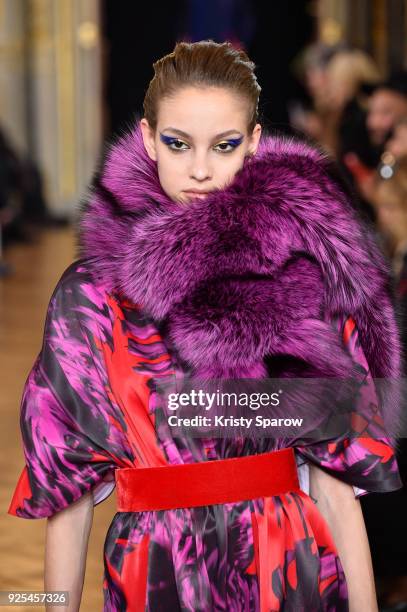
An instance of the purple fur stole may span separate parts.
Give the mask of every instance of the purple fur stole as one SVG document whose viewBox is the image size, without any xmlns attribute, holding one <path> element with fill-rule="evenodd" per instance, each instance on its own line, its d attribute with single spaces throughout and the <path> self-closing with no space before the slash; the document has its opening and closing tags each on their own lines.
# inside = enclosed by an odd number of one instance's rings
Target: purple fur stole
<svg viewBox="0 0 407 612">
<path fill-rule="evenodd" d="M 206 200 L 197 200 L 187 205 L 171 202 L 160 186 L 155 163 L 150 160 L 144 148 L 139 126 L 111 147 L 84 208 L 80 226 L 82 256 L 90 259 L 95 276 L 111 291 L 120 291 L 130 300 L 141 305 L 157 321 L 165 321 L 170 339 L 182 359 L 189 363 L 196 375 L 215 378 L 254 378 L 267 376 L 265 357 L 289 356 L 310 366 L 318 377 L 345 377 L 352 374 L 354 365 L 329 319 L 339 314 L 351 315 L 356 322 L 361 343 L 373 376 L 397 378 L 401 373 L 400 340 L 393 307 L 388 266 L 375 243 L 373 234 L 358 218 L 344 191 L 330 173 L 331 163 L 322 153 L 306 144 L 281 137 L 263 137 L 257 155 L 246 163 L 229 186 L 211 193 Z"/>
</svg>

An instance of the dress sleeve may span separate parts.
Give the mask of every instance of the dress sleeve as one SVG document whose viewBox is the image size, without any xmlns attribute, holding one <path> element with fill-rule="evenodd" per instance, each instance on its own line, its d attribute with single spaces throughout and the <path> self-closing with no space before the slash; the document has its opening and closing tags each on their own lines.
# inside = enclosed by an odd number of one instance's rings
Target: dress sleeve
<svg viewBox="0 0 407 612">
<path fill-rule="evenodd" d="M 25 518 L 38 518 L 49 517 L 78 499 L 88 491 L 92 491 L 95 505 L 107 497 L 114 489 L 114 469 L 121 464 L 120 454 L 123 426 L 108 395 L 103 365 L 98 354 L 96 324 L 98 317 L 96 302 L 90 299 L 83 288 L 92 286 L 72 281 L 72 276 L 65 273 L 55 290 L 48 307 L 42 350 L 38 356 L 25 384 L 21 406 L 20 421 L 25 462 L 9 508 L 9 514 Z"/>
<path fill-rule="evenodd" d="M 309 463 L 313 463 L 339 479 L 353 486 L 356 497 L 372 492 L 388 492 L 402 488 L 393 442 L 386 432 L 380 409 L 380 403 L 375 385 L 363 350 L 359 340 L 357 326 L 351 316 L 336 317 L 331 322 L 341 336 L 344 344 L 362 373 L 363 383 L 358 398 L 358 404 L 350 420 L 350 432 L 336 439 L 296 446 L 296 454 L 301 488 L 309 493 L 309 478 L 308 469 Z"/>
</svg>

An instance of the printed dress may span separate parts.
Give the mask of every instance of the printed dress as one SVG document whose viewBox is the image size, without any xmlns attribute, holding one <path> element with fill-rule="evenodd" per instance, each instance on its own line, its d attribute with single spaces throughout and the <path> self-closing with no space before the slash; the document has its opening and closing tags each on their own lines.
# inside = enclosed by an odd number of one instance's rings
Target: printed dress
<svg viewBox="0 0 407 612">
<path fill-rule="evenodd" d="M 294 439 L 194 439 L 172 438 L 155 393 L 155 383 L 161 378 L 179 373 L 175 354 L 171 355 L 153 321 L 136 305 L 109 294 L 92 278 L 86 259 L 72 264 L 61 278 L 50 301 L 42 349 L 27 380 L 22 403 L 21 424 L 26 465 L 21 474 L 8 513 L 25 518 L 51 517 L 92 489 L 95 505 L 107 497 L 114 488 L 114 469 L 129 467 L 152 467 L 242 456 L 294 446 L 303 490 L 241 502 L 170 510 L 116 513 L 109 528 L 104 546 L 104 611 L 239 611 L 256 612 L 260 610 L 260 589 L 267 589 L 267 609 L 274 611 L 337 611 L 348 609 L 347 588 L 343 570 L 327 525 L 307 492 L 307 462 L 313 462 L 355 487 L 355 494 L 398 489 L 401 485 L 393 449 L 386 437 L 356 437 L 313 443 Z M 335 322 L 349 351 L 364 370 L 366 393 L 372 393 L 372 383 L 352 318 Z M 380 418 L 377 412 L 375 427 L 380 427 Z"/>
</svg>

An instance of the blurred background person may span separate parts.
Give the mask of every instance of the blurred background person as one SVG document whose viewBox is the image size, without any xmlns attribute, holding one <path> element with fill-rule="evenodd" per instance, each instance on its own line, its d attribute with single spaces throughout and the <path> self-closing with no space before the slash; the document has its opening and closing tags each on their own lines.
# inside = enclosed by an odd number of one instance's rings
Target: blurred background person
<svg viewBox="0 0 407 612">
<path fill-rule="evenodd" d="M 373 60 L 365 53 L 356 49 L 339 51 L 332 59 L 327 67 L 327 104 L 336 116 L 336 134 L 335 153 L 340 161 L 345 161 L 348 153 L 354 153 L 368 165 L 378 164 L 378 160 L 373 157 L 366 125 L 367 107 L 368 98 L 366 92 L 370 86 L 378 82 L 380 77 L 378 69 Z"/>
<path fill-rule="evenodd" d="M 392 131 L 397 123 L 402 119 L 407 116 L 407 71 L 400 71 L 391 75 L 388 80 L 378 85 L 374 90 L 369 99 L 369 107 L 367 121 L 367 125 L 372 146 L 377 147 L 379 151 L 383 151 L 387 141 L 392 136 Z"/>
<path fill-rule="evenodd" d="M 29 156 L 24 157 L 19 155 L 4 131 L 0 127 L 0 256 L 0 275 L 6 275 L 11 273 L 12 269 L 4 260 L 3 254 L 9 245 L 15 242 L 29 242 L 35 238 L 40 228 L 66 224 L 68 219 L 55 217 L 49 212 L 43 189 L 43 181 L 41 173 L 36 164 Z"/>
<path fill-rule="evenodd" d="M 9 274 L 11 270 L 3 258 L 4 249 L 7 241 L 12 237 L 18 237 L 22 208 L 21 188 L 22 176 L 20 165 L 17 157 L 7 140 L 4 133 L 0 128 L 0 277 Z"/>
<path fill-rule="evenodd" d="M 395 124 L 392 134 L 390 138 L 386 144 L 386 151 L 392 155 L 395 160 L 396 160 L 402 157 L 407 156 L 407 113 L 402 119 Z"/>
<path fill-rule="evenodd" d="M 373 60 L 364 52 L 357 49 L 339 51 L 332 59 L 327 67 L 327 103 L 333 116 L 335 140 L 334 145 L 334 153 L 343 170 L 347 175 L 349 180 L 356 185 L 374 170 L 380 159 L 371 145 L 367 128 L 367 111 L 368 97 L 366 92 L 380 80 L 379 71 Z M 375 218 L 369 202 L 363 198 L 363 193 L 360 192 L 360 208 L 364 215 L 371 219 Z"/>
<path fill-rule="evenodd" d="M 403 142 L 405 138 L 405 131 L 402 126 L 398 130 L 398 124 L 402 123 L 407 116 L 407 71 L 400 71 L 393 74 L 385 81 L 372 88 L 368 101 L 368 109 L 366 124 L 369 136 L 369 145 L 373 160 L 378 165 L 387 165 L 390 158 L 388 154 L 392 154 L 389 148 L 395 147 L 397 156 L 402 155 L 402 150 L 396 151 L 398 146 L 403 150 Z M 375 186 L 375 174 L 371 170 L 369 160 L 355 152 L 353 156 L 348 158 L 348 166 L 354 176 L 359 192 L 366 202 L 372 201 L 374 197 Z"/>
<path fill-rule="evenodd" d="M 403 337 L 407 355 L 407 156 L 401 156 L 395 162 L 393 166 L 389 167 L 388 173 L 376 174 L 372 202 L 377 212 L 377 223 L 385 249 L 391 261 L 397 286 L 397 294 L 402 304 L 401 311 L 403 323 Z"/>
<path fill-rule="evenodd" d="M 307 48 L 299 62 L 299 71 L 310 97 L 310 102 L 302 105 L 302 113 L 294 107 L 291 117 L 292 125 L 317 142 L 330 154 L 336 157 L 348 182 L 358 191 L 358 182 L 373 174 L 380 158 L 372 146 L 366 124 L 367 118 L 368 96 L 370 89 L 381 80 L 379 70 L 372 58 L 364 51 L 347 47 L 343 44 L 329 46 L 318 43 Z M 369 201 L 364 198 L 364 194 L 360 192 L 359 210 L 369 220 L 374 220 L 374 213 Z"/>
<path fill-rule="evenodd" d="M 298 78 L 303 82 L 306 94 L 301 100 L 291 101 L 290 110 L 290 120 L 292 127 L 307 135 L 325 147 L 333 155 L 336 147 L 336 118 L 330 102 L 328 68 L 333 58 L 346 45 L 340 44 L 331 46 L 317 41 L 305 48 L 300 54 L 295 65 Z"/>
<path fill-rule="evenodd" d="M 363 500 L 365 515 L 369 522 L 371 546 L 376 566 L 376 572 L 379 577 L 384 600 L 388 606 L 394 605 L 395 609 L 405 610 L 407 606 L 401 607 L 402 602 L 407 602 L 407 558 L 405 545 L 407 538 L 406 518 L 407 514 L 407 439 L 403 437 L 398 440 L 397 459 L 404 488 L 390 494 L 387 502 L 384 506 L 376 495 Z M 376 211 L 378 229 L 381 235 L 383 244 L 393 267 L 406 370 L 403 377 L 407 377 L 407 164 L 407 156 L 402 156 L 384 173 L 376 172 L 372 194 L 372 203 Z M 403 391 L 407 392 L 406 384 Z M 385 520 L 389 516 L 392 520 Z M 394 143 L 391 148 L 395 149 Z"/>
<path fill-rule="evenodd" d="M 393 132 L 386 144 L 386 151 L 392 155 L 396 161 L 398 159 L 401 157 L 407 156 L 407 115 L 395 124 Z"/>
</svg>

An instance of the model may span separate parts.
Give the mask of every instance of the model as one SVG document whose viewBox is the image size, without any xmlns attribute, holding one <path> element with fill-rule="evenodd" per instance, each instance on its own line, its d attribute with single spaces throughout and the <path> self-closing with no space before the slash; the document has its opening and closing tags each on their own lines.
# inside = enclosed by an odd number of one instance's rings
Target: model
<svg viewBox="0 0 407 612">
<path fill-rule="evenodd" d="M 400 371 L 400 343 L 393 310 L 388 268 L 367 228 L 362 225 L 329 160 L 315 148 L 293 140 L 262 135 L 257 113 L 260 89 L 249 58 L 226 42 L 177 43 L 174 51 L 154 64 L 155 74 L 145 95 L 144 116 L 131 131 L 111 146 L 94 181 L 80 220 L 80 258 L 64 272 L 50 301 L 42 350 L 29 376 L 23 398 L 21 421 L 26 463 L 8 512 L 24 518 L 48 517 L 44 586 L 49 590 L 70 589 L 70 611 L 79 609 L 93 505 L 105 499 L 116 485 L 118 510 L 108 531 L 104 551 L 104 611 L 156 611 L 372 611 L 377 610 L 370 555 L 358 496 L 371 491 L 391 491 L 401 486 L 389 429 L 397 415 L 388 401 L 378 399 L 373 378 L 398 378 Z M 161 379 L 181 380 L 187 375 L 201 381 L 296 377 L 347 378 L 357 372 L 364 380 L 359 402 L 378 411 L 364 421 L 364 435 L 357 429 L 337 438 L 275 437 L 175 437 L 167 419 L 171 413 L 156 391 Z"/>
</svg>

